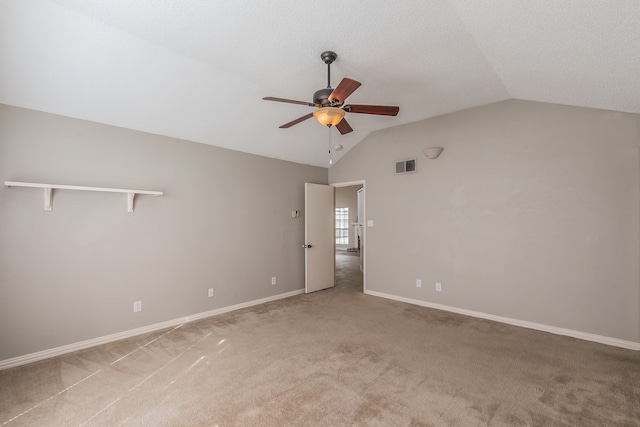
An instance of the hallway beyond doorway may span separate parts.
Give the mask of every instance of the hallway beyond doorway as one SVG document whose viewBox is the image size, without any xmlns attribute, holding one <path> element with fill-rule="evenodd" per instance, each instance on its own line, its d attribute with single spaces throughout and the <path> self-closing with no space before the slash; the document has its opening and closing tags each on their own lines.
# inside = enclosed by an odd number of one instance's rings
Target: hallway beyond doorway
<svg viewBox="0 0 640 427">
<path fill-rule="evenodd" d="M 359 267 L 360 255 L 359 253 L 346 252 L 346 249 L 342 249 L 336 248 L 336 288 L 345 291 L 363 293 L 363 274 Z"/>
</svg>

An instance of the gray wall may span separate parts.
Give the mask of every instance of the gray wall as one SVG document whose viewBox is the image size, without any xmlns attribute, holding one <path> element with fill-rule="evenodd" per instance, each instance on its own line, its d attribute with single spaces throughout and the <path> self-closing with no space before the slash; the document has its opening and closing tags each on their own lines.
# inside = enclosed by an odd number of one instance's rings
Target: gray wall
<svg viewBox="0 0 640 427">
<path fill-rule="evenodd" d="M 356 186 L 336 187 L 335 190 L 335 208 L 343 208 L 345 207 L 349 209 L 349 247 L 357 247 L 356 230 L 351 224 L 357 220 L 357 193 L 358 189 L 362 188 L 362 185 L 354 185 Z"/>
<path fill-rule="evenodd" d="M 640 120 L 638 115 L 514 100 L 511 100 L 377 132 L 369 136 L 329 170 L 330 183 L 367 180 L 367 219 L 374 220 L 374 228 L 367 228 L 367 290 L 625 340 L 640 342 L 640 275 L 639 270 Z M 418 157 L 417 174 L 394 175 L 394 161 Z M 434 145 L 446 148 L 437 160 L 428 160 L 421 151 Z M 443 292 L 435 292 L 435 282 L 442 282 Z M 421 290 L 414 285 L 417 278 L 424 280 Z"/>
<path fill-rule="evenodd" d="M 304 209 L 304 181 L 327 184 L 327 170 L 236 152 L 205 145 L 7 106 L 0 105 L 0 179 L 5 180 L 165 191 L 162 197 L 136 196 L 135 213 L 126 213 L 126 195 L 54 190 L 52 213 L 43 211 L 43 190 L 0 187 L 0 358 L 1 360 L 304 288 L 304 217 L 291 219 L 291 211 Z M 132 302 L 143 300 L 143 312 L 133 314 Z M 215 298 L 207 298 L 208 287 L 215 288 Z M 278 284 L 272 287 L 271 276 L 277 276 Z"/>
</svg>

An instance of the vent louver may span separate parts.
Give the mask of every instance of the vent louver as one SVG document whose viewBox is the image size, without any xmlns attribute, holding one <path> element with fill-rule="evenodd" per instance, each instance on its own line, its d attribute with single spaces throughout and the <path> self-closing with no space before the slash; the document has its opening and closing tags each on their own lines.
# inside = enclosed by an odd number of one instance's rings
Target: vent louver
<svg viewBox="0 0 640 427">
<path fill-rule="evenodd" d="M 416 161 L 415 159 L 411 159 L 409 160 L 405 160 L 396 162 L 396 166 L 395 173 L 398 174 L 415 173 L 416 171 Z"/>
</svg>

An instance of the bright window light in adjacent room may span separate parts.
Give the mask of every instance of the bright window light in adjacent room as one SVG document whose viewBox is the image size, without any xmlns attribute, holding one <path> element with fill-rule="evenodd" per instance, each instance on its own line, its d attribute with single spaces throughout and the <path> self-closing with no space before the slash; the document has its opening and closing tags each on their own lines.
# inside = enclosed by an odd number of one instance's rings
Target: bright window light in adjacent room
<svg viewBox="0 0 640 427">
<path fill-rule="evenodd" d="M 348 208 L 335 208 L 335 219 L 336 241 L 336 245 L 349 245 L 349 215 Z"/>
</svg>

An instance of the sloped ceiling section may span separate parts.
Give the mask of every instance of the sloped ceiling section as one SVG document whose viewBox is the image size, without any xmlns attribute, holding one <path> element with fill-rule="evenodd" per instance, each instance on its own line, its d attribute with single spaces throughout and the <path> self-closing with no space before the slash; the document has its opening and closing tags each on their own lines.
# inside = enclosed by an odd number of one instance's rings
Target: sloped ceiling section
<svg viewBox="0 0 640 427">
<path fill-rule="evenodd" d="M 136 0 L 0 0 L 0 102 L 7 104 L 179 138 L 306 164 L 328 167 L 328 146 L 342 144 L 346 149 L 333 155 L 335 161 L 373 131 L 502 100 L 514 98 L 640 113 L 640 2 L 633 0 L 514 1 L 410 0 L 400 2 L 327 0 L 320 2 L 238 0 Z M 355 132 L 345 135 L 326 131 L 313 118 L 286 130 L 277 127 L 314 110 L 309 107 L 263 101 L 264 95 L 310 101 L 315 90 L 326 87 L 326 67 L 320 59 L 321 51 L 335 50 L 339 57 L 332 67 L 332 87 L 345 76 L 362 82 L 362 86 L 348 99 L 348 103 L 400 105 L 398 117 L 346 115 Z"/>
</svg>

